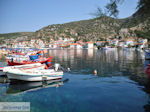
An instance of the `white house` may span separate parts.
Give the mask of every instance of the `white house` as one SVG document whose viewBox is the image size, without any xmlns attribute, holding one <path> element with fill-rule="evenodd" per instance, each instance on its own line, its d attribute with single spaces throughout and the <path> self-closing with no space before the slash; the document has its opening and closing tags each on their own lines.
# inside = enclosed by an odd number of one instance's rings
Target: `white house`
<svg viewBox="0 0 150 112">
<path fill-rule="evenodd" d="M 142 46 L 144 49 L 144 47 L 148 47 L 148 40 L 146 39 L 140 39 L 139 42 L 139 46 Z"/>
<path fill-rule="evenodd" d="M 125 42 L 120 41 L 118 44 L 119 47 L 124 47 L 125 43 Z"/>
<path fill-rule="evenodd" d="M 70 44 L 70 48 L 73 49 L 82 49 L 82 45 L 81 45 L 77 43 L 72 43 L 74 44 Z"/>
<path fill-rule="evenodd" d="M 119 39 L 114 39 L 110 41 L 110 44 L 113 45 L 118 46 L 119 41 L 117 40 Z"/>
<path fill-rule="evenodd" d="M 125 45 L 128 46 L 130 45 L 133 46 L 135 45 L 133 40 L 130 40 L 126 41 Z"/>
<path fill-rule="evenodd" d="M 49 44 L 49 48 L 54 48 L 52 49 L 58 48 L 58 45 L 56 44 Z"/>
<path fill-rule="evenodd" d="M 95 48 L 94 47 L 93 42 L 86 42 L 84 46 L 84 48 L 91 49 Z"/>
<path fill-rule="evenodd" d="M 104 46 L 104 43 L 106 42 L 102 41 L 97 41 L 96 44 L 98 46 Z"/>
</svg>

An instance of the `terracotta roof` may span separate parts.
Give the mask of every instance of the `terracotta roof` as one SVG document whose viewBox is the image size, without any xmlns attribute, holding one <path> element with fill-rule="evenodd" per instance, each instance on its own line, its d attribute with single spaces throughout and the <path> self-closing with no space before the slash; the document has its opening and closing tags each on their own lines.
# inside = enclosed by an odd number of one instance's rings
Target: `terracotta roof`
<svg viewBox="0 0 150 112">
<path fill-rule="evenodd" d="M 101 43 L 106 41 L 98 41 L 96 42 L 101 42 Z"/>
<path fill-rule="evenodd" d="M 88 41 L 90 42 L 85 42 L 88 43 L 94 43 L 92 42 Z"/>
<path fill-rule="evenodd" d="M 76 43 L 72 43 L 69 45 L 81 45 L 77 43 Z"/>
</svg>

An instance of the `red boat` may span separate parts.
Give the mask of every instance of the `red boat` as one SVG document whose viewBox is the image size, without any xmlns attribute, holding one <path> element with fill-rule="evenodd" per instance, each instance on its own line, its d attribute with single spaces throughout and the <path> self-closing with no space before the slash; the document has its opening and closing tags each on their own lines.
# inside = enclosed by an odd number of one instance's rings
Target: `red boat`
<svg viewBox="0 0 150 112">
<path fill-rule="evenodd" d="M 0 71 L 3 71 L 3 68 L 5 67 L 0 67 Z"/>
<path fill-rule="evenodd" d="M 52 58 L 51 56 L 48 58 L 39 58 L 38 60 L 34 61 L 25 61 L 19 62 L 15 61 L 7 60 L 7 62 L 9 66 L 20 65 L 28 64 L 39 63 L 43 64 L 44 62 L 49 68 L 51 66 L 51 62 Z"/>
<path fill-rule="evenodd" d="M 150 64 L 148 64 L 148 66 L 145 71 L 149 79 L 150 77 Z"/>
</svg>

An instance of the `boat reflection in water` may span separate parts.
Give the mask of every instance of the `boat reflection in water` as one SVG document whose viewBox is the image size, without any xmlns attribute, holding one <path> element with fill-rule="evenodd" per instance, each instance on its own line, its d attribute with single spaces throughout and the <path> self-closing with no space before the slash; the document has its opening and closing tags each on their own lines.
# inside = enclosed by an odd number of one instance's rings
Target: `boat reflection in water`
<svg viewBox="0 0 150 112">
<path fill-rule="evenodd" d="M 9 82 L 9 81 L 7 77 L 8 76 L 2 75 L 0 75 L 0 84 L 10 83 Z"/>
<path fill-rule="evenodd" d="M 144 64 L 144 68 L 146 73 L 149 79 L 150 77 L 150 60 L 145 60 Z"/>
<path fill-rule="evenodd" d="M 70 79 L 67 79 L 63 81 L 60 79 L 58 80 L 52 80 L 40 82 L 17 82 L 13 83 L 15 82 L 9 84 L 9 88 L 8 86 L 6 93 L 9 94 L 15 94 L 27 92 L 31 91 L 35 91 L 43 88 L 56 87 L 57 88 L 63 85 L 64 83 L 65 82 L 69 80 Z"/>
</svg>

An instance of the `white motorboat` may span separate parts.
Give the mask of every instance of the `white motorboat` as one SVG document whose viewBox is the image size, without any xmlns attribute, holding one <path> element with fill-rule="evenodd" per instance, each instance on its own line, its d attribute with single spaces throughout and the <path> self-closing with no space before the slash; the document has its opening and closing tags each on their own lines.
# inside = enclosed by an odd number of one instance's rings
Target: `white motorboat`
<svg viewBox="0 0 150 112">
<path fill-rule="evenodd" d="M 27 64 L 23 65 L 11 66 L 2 67 L 3 72 L 8 72 L 12 70 L 20 69 L 27 70 L 32 69 L 36 69 L 40 67 L 45 68 L 43 67 L 45 66 L 40 63 L 34 63 L 32 64 Z"/>
<path fill-rule="evenodd" d="M 116 50 L 116 48 L 112 48 L 111 46 L 106 46 L 101 48 L 104 50 Z"/>
<path fill-rule="evenodd" d="M 55 69 L 44 69 L 44 66 L 46 66 L 41 64 L 41 67 L 29 67 L 25 67 L 25 65 L 20 66 L 22 67 L 19 66 L 15 67 L 17 66 L 9 67 L 9 69 L 6 68 L 5 70 L 5 67 L 3 71 L 8 73 L 6 74 L 9 80 L 15 80 L 30 81 L 39 81 L 48 80 L 61 79 L 63 75 L 63 71 L 58 70 L 58 66 L 59 67 L 56 63 Z M 28 65 L 30 66 L 32 64 Z"/>
</svg>

